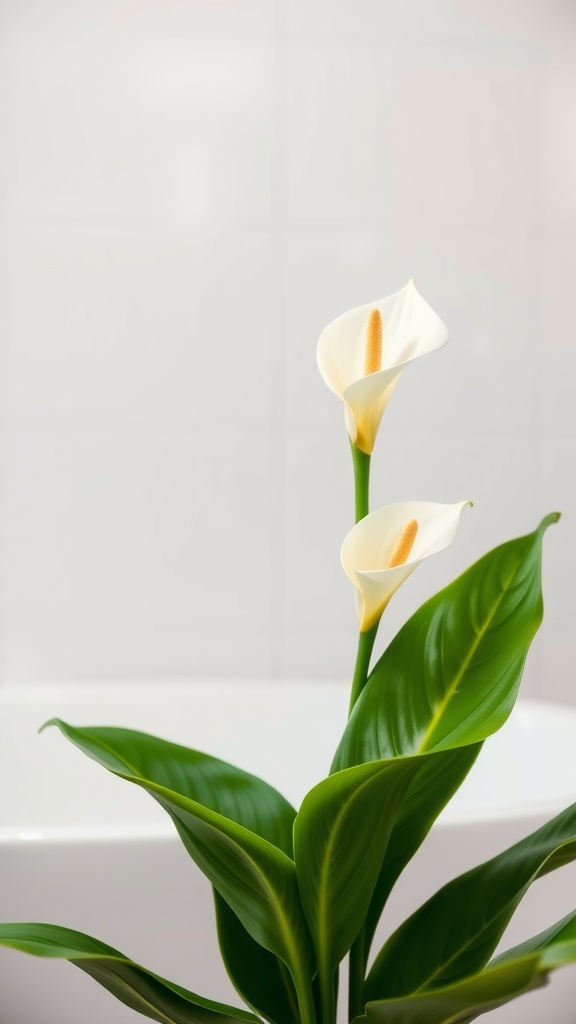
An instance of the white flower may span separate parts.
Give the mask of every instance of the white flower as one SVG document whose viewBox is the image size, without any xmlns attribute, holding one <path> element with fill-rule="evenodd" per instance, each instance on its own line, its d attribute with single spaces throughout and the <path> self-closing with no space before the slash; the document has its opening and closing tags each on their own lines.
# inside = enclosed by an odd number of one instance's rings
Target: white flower
<svg viewBox="0 0 576 1024">
<path fill-rule="evenodd" d="M 377 623 L 393 594 L 424 558 L 442 550 L 452 543 L 457 533 L 462 508 L 472 502 L 465 501 L 451 506 L 428 502 L 403 502 L 384 507 L 368 515 L 353 527 L 344 540 L 341 552 L 341 558 L 344 569 L 357 590 L 357 609 L 361 632 L 366 632 Z"/>
<path fill-rule="evenodd" d="M 449 339 L 445 325 L 417 291 L 412 279 L 406 286 L 395 294 L 344 313 L 327 326 L 320 336 L 317 354 L 320 373 L 330 388 L 344 401 L 346 426 L 351 439 L 364 453 L 371 454 L 382 415 L 399 376 L 404 367 L 415 358 L 439 348 Z"/>
</svg>

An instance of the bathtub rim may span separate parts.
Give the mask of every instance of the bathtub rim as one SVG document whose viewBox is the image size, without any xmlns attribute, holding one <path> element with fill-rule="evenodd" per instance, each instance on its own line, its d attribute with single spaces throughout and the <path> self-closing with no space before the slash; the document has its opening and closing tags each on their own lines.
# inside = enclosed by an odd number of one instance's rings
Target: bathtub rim
<svg viewBox="0 0 576 1024">
<path fill-rule="evenodd" d="M 190 699 L 191 691 L 209 686 L 220 690 L 237 692 L 242 687 L 269 695 L 272 687 L 297 692 L 303 699 L 310 690 L 340 691 L 346 700 L 349 692 L 349 682 L 324 680 L 279 680 L 272 683 L 264 680 L 222 679 L 146 681 L 135 683 L 124 680 L 82 683 L 3 685 L 0 689 L 0 708 L 14 706 L 28 708 L 55 700 L 72 702 L 79 707 L 86 702 L 105 703 L 105 697 L 113 695 L 124 702 L 134 698 L 134 686 L 144 699 L 157 694 L 159 686 L 177 695 L 180 691 Z M 167 817 L 165 822 L 140 824 L 78 825 L 55 825 L 27 831 L 0 826 L 0 845 L 24 844 L 29 845 L 66 843 L 167 842 L 180 841 L 171 822 Z M 558 797 L 492 806 L 458 808 L 458 813 L 442 812 L 433 827 L 443 830 L 501 822 L 514 822 L 553 818 L 568 806 L 560 795 Z M 557 716 L 572 719 L 576 739 L 576 706 L 530 697 L 519 697 L 511 714 L 522 712 L 552 719 Z"/>
</svg>

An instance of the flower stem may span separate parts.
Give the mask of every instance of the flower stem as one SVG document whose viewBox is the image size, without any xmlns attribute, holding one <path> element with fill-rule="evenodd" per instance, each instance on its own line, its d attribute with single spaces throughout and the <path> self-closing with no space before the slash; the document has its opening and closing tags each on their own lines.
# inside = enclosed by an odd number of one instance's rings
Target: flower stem
<svg viewBox="0 0 576 1024">
<path fill-rule="evenodd" d="M 294 983 L 297 993 L 298 1003 L 300 1014 L 301 1024 L 317 1024 L 317 1018 L 312 986 L 305 977 L 297 978 L 294 976 Z"/>
<path fill-rule="evenodd" d="M 355 443 L 351 441 L 351 449 L 354 468 L 355 492 L 355 518 L 357 523 L 369 514 L 369 490 L 370 464 L 371 456 L 367 454 L 357 447 Z"/>
<path fill-rule="evenodd" d="M 349 1008 L 349 1020 L 351 1021 L 356 1017 L 361 1014 L 363 1009 L 362 1000 L 362 992 L 364 984 L 366 965 L 366 956 L 364 947 L 365 935 L 364 926 L 352 946 L 349 955 L 349 994 L 348 998 Z"/>
<path fill-rule="evenodd" d="M 366 967 L 366 959 L 364 949 L 364 928 L 350 950 L 349 967 L 349 1019 L 351 1020 L 362 1012 L 362 992 Z M 352 441 L 351 447 L 354 470 L 355 492 L 355 517 L 357 523 L 369 514 L 369 488 L 371 456 L 360 450 Z M 349 711 L 350 715 L 367 681 L 370 661 L 379 623 L 379 619 L 369 631 L 359 633 L 358 650 L 352 685 Z"/>
<path fill-rule="evenodd" d="M 306 999 L 304 1000 L 300 998 L 299 1001 L 302 1024 L 316 1024 L 316 1012 L 312 996 L 311 988 L 308 996 L 306 993 Z"/>
<path fill-rule="evenodd" d="M 379 619 L 369 630 L 359 633 L 358 649 L 356 662 L 352 685 L 349 713 L 350 714 L 367 681 L 370 660 L 379 624 Z"/>
<path fill-rule="evenodd" d="M 334 972 L 322 972 L 320 979 L 321 1018 L 322 1024 L 335 1024 L 336 1018 L 337 986 L 337 978 Z"/>
</svg>

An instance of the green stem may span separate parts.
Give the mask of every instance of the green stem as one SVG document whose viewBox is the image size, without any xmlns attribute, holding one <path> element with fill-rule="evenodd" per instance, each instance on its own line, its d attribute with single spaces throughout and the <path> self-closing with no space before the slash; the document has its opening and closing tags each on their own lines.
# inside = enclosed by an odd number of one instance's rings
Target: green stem
<svg viewBox="0 0 576 1024">
<path fill-rule="evenodd" d="M 362 1012 L 362 991 L 364 984 L 366 961 L 364 946 L 364 930 L 363 928 L 350 950 L 349 961 L 349 1020 L 351 1021 Z M 369 514 L 370 455 L 363 452 L 351 441 L 351 447 L 354 470 L 355 494 L 355 517 L 357 523 Z M 371 629 L 365 632 L 360 632 L 359 636 L 357 656 L 352 685 L 349 716 L 367 681 L 370 661 L 379 624 L 378 620 Z"/>
<path fill-rule="evenodd" d="M 336 985 L 337 981 L 335 972 L 326 971 L 322 971 L 320 978 L 320 998 L 321 1004 L 322 1024 L 335 1024 L 336 1016 Z"/>
<path fill-rule="evenodd" d="M 297 993 L 301 1024 L 317 1024 L 317 1018 L 314 1000 L 312 985 L 305 977 L 297 980 L 294 976 L 294 982 Z"/>
<path fill-rule="evenodd" d="M 359 633 L 358 650 L 352 685 L 349 713 L 350 714 L 367 681 L 370 660 L 379 624 L 379 619 L 368 631 Z"/>
<path fill-rule="evenodd" d="M 355 517 L 357 523 L 369 514 L 369 492 L 370 464 L 371 456 L 360 450 L 355 443 L 351 441 L 351 449 L 354 469 L 355 491 Z"/>
<path fill-rule="evenodd" d="M 292 1016 L 294 1020 L 298 1020 L 300 1013 L 300 1004 L 293 980 L 292 976 L 286 963 L 277 957 L 277 961 L 280 974 L 284 983 L 287 1001 L 292 1012 Z"/>
<path fill-rule="evenodd" d="M 364 985 L 366 965 L 365 940 L 365 931 L 363 927 L 349 951 L 349 995 L 348 1000 L 350 1021 L 363 1012 L 362 993 Z"/>
</svg>

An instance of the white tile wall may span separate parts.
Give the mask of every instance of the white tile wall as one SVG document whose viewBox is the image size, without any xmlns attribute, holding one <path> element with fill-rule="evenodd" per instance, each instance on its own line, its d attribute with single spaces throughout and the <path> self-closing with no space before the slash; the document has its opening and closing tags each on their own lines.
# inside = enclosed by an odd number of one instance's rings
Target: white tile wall
<svg viewBox="0 0 576 1024">
<path fill-rule="evenodd" d="M 273 304 L 272 241 L 270 231 L 199 225 L 194 231 L 150 225 L 99 224 L 76 219 L 62 223 L 54 218 L 49 223 L 11 222 L 4 233 L 6 342 L 3 357 L 6 372 L 5 411 L 11 422 L 70 422 L 187 424 L 206 431 L 206 436 L 237 423 L 256 426 L 269 419 L 275 404 L 271 388 Z M 244 340 L 249 330 L 249 351 Z"/>
<path fill-rule="evenodd" d="M 1 418 L 0 626 L 2 681 L 9 683 L 178 676 L 341 677 L 352 671 L 355 629 L 352 595 L 339 565 L 338 546 L 351 521 L 351 472 L 340 403 L 326 390 L 315 369 L 315 341 L 324 324 L 344 310 L 398 289 L 410 275 L 451 329 L 450 347 L 409 368 L 389 407 L 374 458 L 374 504 L 417 497 L 441 500 L 475 499 L 455 546 L 415 574 L 390 607 L 381 645 L 421 601 L 494 543 L 530 529 L 549 508 L 562 508 L 565 517 L 546 539 L 545 584 L 547 624 L 527 669 L 527 691 L 573 702 L 576 521 L 575 339 L 571 306 L 576 268 L 576 9 L 570 0 L 492 0 L 478 5 L 446 0 L 383 4 L 377 0 L 218 0 L 137 0 L 5 0 L 0 9 L 0 170 Z"/>
</svg>

